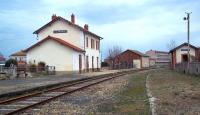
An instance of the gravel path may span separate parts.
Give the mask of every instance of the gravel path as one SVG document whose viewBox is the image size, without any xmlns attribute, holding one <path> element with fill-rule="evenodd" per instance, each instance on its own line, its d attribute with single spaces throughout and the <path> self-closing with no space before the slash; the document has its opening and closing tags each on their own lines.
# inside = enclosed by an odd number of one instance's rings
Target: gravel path
<svg viewBox="0 0 200 115">
<path fill-rule="evenodd" d="M 82 91 L 79 91 L 72 94 L 68 96 L 65 96 L 57 100 L 51 102 L 40 107 L 38 107 L 43 109 L 38 110 L 36 107 L 35 111 L 29 111 L 33 114 L 42 115 L 52 115 L 57 114 L 66 115 L 87 114 L 105 114 L 99 112 L 98 109 L 101 105 L 101 104 L 106 103 L 109 101 L 114 101 L 116 100 L 114 95 L 122 90 L 127 83 L 130 76 L 126 75 L 115 79 L 113 80 L 107 81 L 102 83 L 88 88 Z M 106 113 L 106 115 L 109 114 L 113 114 L 111 113 Z"/>
</svg>

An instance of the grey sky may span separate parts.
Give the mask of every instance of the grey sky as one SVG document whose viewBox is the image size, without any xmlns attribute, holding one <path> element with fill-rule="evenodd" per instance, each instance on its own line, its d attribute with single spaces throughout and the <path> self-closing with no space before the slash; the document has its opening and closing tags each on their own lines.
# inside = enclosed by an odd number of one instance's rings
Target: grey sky
<svg viewBox="0 0 200 115">
<path fill-rule="evenodd" d="M 196 0 L 148 0 L 92 0 L 42 0 L 38 1 L 32 0 L 14 0 L 10 1 L 6 0 L 2 0 L 0 6 L 0 50 L 7 58 L 10 54 L 19 50 L 24 49 L 37 42 L 36 40 L 36 36 L 32 34 L 35 30 L 42 26 L 46 23 L 50 21 L 52 14 L 56 14 L 61 16 L 69 20 L 72 12 L 76 15 L 76 22 L 82 26 L 86 23 L 90 24 L 89 25 L 89 29 L 104 38 L 101 44 L 102 53 L 104 58 L 108 48 L 113 45 L 120 45 L 124 49 L 133 49 L 138 50 L 144 52 L 151 49 L 167 51 L 166 44 L 172 39 L 176 41 L 177 45 L 186 42 L 186 22 L 182 20 L 187 10 L 193 12 L 191 16 L 191 40 L 192 44 L 199 46 L 200 41 L 199 36 L 200 24 L 199 20 L 200 16 L 199 14 L 200 8 L 200 1 Z"/>
</svg>

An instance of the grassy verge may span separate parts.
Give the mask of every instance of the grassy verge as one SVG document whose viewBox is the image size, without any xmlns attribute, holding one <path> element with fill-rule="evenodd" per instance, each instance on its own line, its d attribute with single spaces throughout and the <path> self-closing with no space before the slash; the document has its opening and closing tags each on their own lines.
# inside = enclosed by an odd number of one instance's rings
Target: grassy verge
<svg viewBox="0 0 200 115">
<path fill-rule="evenodd" d="M 146 84 L 145 86 L 146 80 L 146 74 L 142 73 L 138 74 L 132 74 L 126 87 L 121 91 L 115 95 L 114 96 L 115 100 L 111 101 L 109 101 L 98 106 L 98 111 L 101 113 L 107 113 L 118 114 L 135 115 L 147 115 L 151 114 L 148 98 L 146 92 Z"/>
<path fill-rule="evenodd" d="M 200 90 L 199 92 L 200 84 L 200 78 L 192 75 L 188 75 L 170 70 L 164 69 L 166 70 L 158 70 L 150 73 L 151 75 L 149 81 L 150 85 L 150 89 L 152 92 L 153 97 L 157 98 L 156 105 L 156 113 L 159 114 L 167 114 L 174 115 L 172 114 L 182 115 L 180 114 L 189 115 L 193 115 L 200 114 Z"/>
</svg>

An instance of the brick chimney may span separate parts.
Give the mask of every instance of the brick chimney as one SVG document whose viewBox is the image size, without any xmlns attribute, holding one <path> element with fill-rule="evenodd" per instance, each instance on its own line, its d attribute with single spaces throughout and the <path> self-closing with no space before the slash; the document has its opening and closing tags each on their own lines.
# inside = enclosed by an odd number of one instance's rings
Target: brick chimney
<svg viewBox="0 0 200 115">
<path fill-rule="evenodd" d="M 84 27 L 84 29 L 88 31 L 89 29 L 89 28 L 88 24 L 85 24 Z"/>
<path fill-rule="evenodd" d="M 52 16 L 52 20 L 55 20 L 57 18 L 56 14 L 53 14 Z"/>
<path fill-rule="evenodd" d="M 73 13 L 71 16 L 71 21 L 74 25 L 75 23 L 75 15 Z"/>
</svg>

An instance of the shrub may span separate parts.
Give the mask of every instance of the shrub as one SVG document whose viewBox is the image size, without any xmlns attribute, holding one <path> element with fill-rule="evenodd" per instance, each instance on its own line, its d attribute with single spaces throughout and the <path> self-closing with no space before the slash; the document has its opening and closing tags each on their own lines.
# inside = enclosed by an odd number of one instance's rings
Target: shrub
<svg viewBox="0 0 200 115">
<path fill-rule="evenodd" d="M 31 64 L 29 68 L 30 70 L 30 72 L 36 72 L 36 68 L 37 69 L 35 64 Z"/>
<path fill-rule="evenodd" d="M 45 71 L 45 64 L 46 66 L 45 62 L 42 62 L 42 61 L 38 63 L 38 70 L 41 71 Z"/>
<path fill-rule="evenodd" d="M 101 65 L 103 67 L 107 67 L 108 65 L 108 63 L 106 62 L 102 62 Z"/>
<path fill-rule="evenodd" d="M 45 67 L 46 63 L 45 65 L 45 62 L 42 62 L 42 61 L 38 63 L 38 66 Z"/>
<path fill-rule="evenodd" d="M 10 67 L 12 65 L 10 64 L 17 65 L 17 61 L 14 59 L 10 59 L 5 62 L 5 67 Z"/>
</svg>

